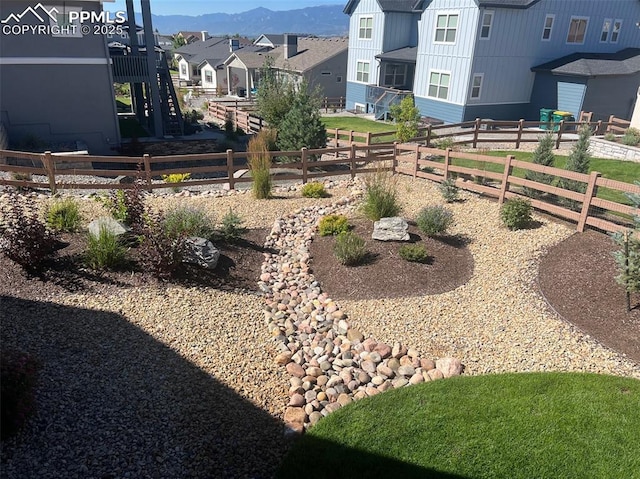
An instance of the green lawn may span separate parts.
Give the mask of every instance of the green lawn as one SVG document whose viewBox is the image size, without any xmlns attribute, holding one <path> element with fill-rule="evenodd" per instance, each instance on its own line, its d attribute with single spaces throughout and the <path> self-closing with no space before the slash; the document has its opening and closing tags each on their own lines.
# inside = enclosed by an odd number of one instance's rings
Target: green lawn
<svg viewBox="0 0 640 479">
<path fill-rule="evenodd" d="M 592 374 L 536 373 L 458 377 L 390 391 L 351 404 L 324 418 L 295 444 L 278 471 L 278 478 L 342 478 L 365 477 L 422 478 L 574 478 L 640 478 L 640 380 Z"/>
<path fill-rule="evenodd" d="M 337 129 L 364 133 L 369 132 L 373 133 L 390 132 L 395 132 L 395 124 L 389 123 L 379 122 L 358 117 L 322 117 L 321 119 L 330 137 L 333 130 Z M 395 134 L 390 135 L 373 139 L 375 143 L 391 141 L 395 141 Z M 348 139 L 347 135 L 341 135 L 340 139 Z M 356 141 L 365 141 L 360 138 L 356 138 Z"/>
</svg>

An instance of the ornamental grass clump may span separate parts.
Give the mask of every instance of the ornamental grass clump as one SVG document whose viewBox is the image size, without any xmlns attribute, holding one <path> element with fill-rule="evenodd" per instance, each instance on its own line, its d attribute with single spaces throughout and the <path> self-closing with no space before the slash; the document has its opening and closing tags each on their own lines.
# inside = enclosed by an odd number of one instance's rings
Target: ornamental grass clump
<svg viewBox="0 0 640 479">
<path fill-rule="evenodd" d="M 453 223 L 453 215 L 451 211 L 440 205 L 423 207 L 419 212 L 416 218 L 416 223 L 419 229 L 428 236 L 432 236 L 444 234 Z"/>
<path fill-rule="evenodd" d="M 416 244 L 410 244 L 404 245 L 399 248 L 398 252 L 401 258 L 405 260 L 410 262 L 425 263 L 429 261 L 429 256 L 425 246 L 421 242 Z"/>
<path fill-rule="evenodd" d="M 249 142 L 247 147 L 249 167 L 253 181 L 252 188 L 253 194 L 256 199 L 268 199 L 272 197 L 272 181 L 270 171 L 272 161 L 269 153 L 268 144 L 269 139 L 267 134 L 261 131 L 254 136 Z"/>
<path fill-rule="evenodd" d="M 338 235 L 349 230 L 349 226 L 347 217 L 343 215 L 327 215 L 320 219 L 318 226 L 318 229 L 320 236 Z"/>
<path fill-rule="evenodd" d="M 90 268 L 96 270 L 114 270 L 123 268 L 127 263 L 127 248 L 120 242 L 120 237 L 104 226 L 100 227 L 98 235 L 89 234 L 88 237 L 87 249 L 85 253 L 85 264 Z"/>
<path fill-rule="evenodd" d="M 365 195 L 362 207 L 362 211 L 366 218 L 372 221 L 378 221 L 384 217 L 395 217 L 400 213 L 401 209 L 398 198 L 397 187 L 397 181 L 391 174 L 385 171 L 379 170 L 374 174 L 365 179 Z"/>
<path fill-rule="evenodd" d="M 69 197 L 55 201 L 52 205 L 47 208 L 46 215 L 46 221 L 48 226 L 55 231 L 64 232 L 74 232 L 79 229 L 82 219 L 77 201 L 70 197 Z"/>
<path fill-rule="evenodd" d="M 301 192 L 303 197 L 312 198 L 323 198 L 329 196 L 323 184 L 318 182 L 313 182 L 303 185 Z"/>
<path fill-rule="evenodd" d="M 346 231 L 339 234 L 336 238 L 334 248 L 334 253 L 340 263 L 346 266 L 354 266 L 363 263 L 368 253 L 366 247 L 365 240 L 356 234 L 350 231 Z"/>
<path fill-rule="evenodd" d="M 165 231 L 167 236 L 171 239 L 176 239 L 182 236 L 188 237 L 193 236 L 209 239 L 214 235 L 214 220 L 202 209 L 194 207 L 179 207 L 167 212 L 162 219 L 162 226 Z"/>
<path fill-rule="evenodd" d="M 502 222 L 511 230 L 515 230 L 522 229 L 528 226 L 532 220 L 532 208 L 531 203 L 528 199 L 520 198 L 513 198 L 506 201 L 501 207 L 500 214 Z"/>
</svg>

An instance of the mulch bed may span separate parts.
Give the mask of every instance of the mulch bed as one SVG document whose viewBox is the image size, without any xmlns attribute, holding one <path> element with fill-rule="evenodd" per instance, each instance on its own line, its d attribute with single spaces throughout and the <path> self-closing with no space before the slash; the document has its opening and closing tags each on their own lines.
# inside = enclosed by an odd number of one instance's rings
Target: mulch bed
<svg viewBox="0 0 640 479">
<path fill-rule="evenodd" d="M 334 299 L 365 299 L 392 298 L 443 293 L 454 289 L 468 281 L 473 273 L 473 257 L 468 249 L 464 238 L 449 236 L 430 238 L 419 231 L 415 225 L 410 224 L 409 229 L 412 242 L 423 242 L 430 256 L 429 262 L 423 264 L 403 260 L 398 253 L 398 248 L 408 242 L 384 242 L 371 239 L 374 223 L 361 219 L 351 221 L 354 232 L 365 239 L 370 256 L 365 264 L 349 267 L 340 264 L 334 254 L 333 249 L 335 238 L 316 236 L 310 247 L 313 273 L 322 286 L 323 290 Z"/>
<path fill-rule="evenodd" d="M 86 248 L 86 236 L 82 234 L 64 234 L 60 239 L 66 246 L 59 250 L 52 259 L 46 260 L 41 271 L 34 275 L 25 274 L 20 266 L 0 254 L 0 294 L 30 299 L 49 297 L 67 292 L 89 292 L 99 294 L 114 294 L 118 288 L 146 285 L 162 286 L 164 284 L 135 267 L 136 248 L 130 249 L 129 253 L 134 265 L 133 270 L 96 272 L 83 266 L 82 255 Z M 257 283 L 260 273 L 264 250 L 263 243 L 268 231 L 264 229 L 249 229 L 241 240 L 234 244 L 216 244 L 221 253 L 218 265 L 212 272 L 196 267 L 186 267 L 173 283 L 188 285 L 209 287 L 222 290 L 254 292 L 258 291 Z"/>
<path fill-rule="evenodd" d="M 567 320 L 608 347 L 623 353 L 640 364 L 640 294 L 631 295 L 632 312 L 627 312 L 624 288 L 613 279 L 618 274 L 612 252 L 618 248 L 608 235 L 592 231 L 582 233 L 577 233 L 549 250 L 543 258 L 539 268 L 538 283 L 542 293 L 553 308 Z"/>
</svg>

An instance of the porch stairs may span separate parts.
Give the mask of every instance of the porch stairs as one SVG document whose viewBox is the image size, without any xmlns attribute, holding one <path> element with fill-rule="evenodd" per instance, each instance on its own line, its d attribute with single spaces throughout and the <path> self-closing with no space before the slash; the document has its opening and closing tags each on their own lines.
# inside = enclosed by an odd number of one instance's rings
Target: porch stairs
<svg viewBox="0 0 640 479">
<path fill-rule="evenodd" d="M 385 91 L 378 97 L 374 103 L 374 116 L 376 120 L 387 120 L 390 112 L 390 107 L 395 104 L 398 104 L 406 95 L 401 94 L 395 91 Z"/>
<path fill-rule="evenodd" d="M 181 113 L 175 88 L 169 71 L 165 53 L 163 52 L 160 58 L 158 68 L 158 80 L 160 96 L 160 104 L 162 113 L 163 125 L 163 132 L 165 136 L 182 136 L 184 132 L 183 118 Z"/>
</svg>

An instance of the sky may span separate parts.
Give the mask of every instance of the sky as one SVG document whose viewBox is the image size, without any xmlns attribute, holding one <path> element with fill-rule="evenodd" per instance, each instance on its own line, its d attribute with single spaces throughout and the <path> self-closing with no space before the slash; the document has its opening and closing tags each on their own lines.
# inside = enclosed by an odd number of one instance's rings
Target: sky
<svg viewBox="0 0 640 479">
<path fill-rule="evenodd" d="M 271 10 L 290 10 L 321 5 L 346 5 L 347 0 L 150 0 L 152 14 L 158 15 L 185 15 L 194 16 L 211 13 L 238 13 L 261 7 L 267 8 Z M 126 10 L 125 0 L 117 0 L 113 3 L 104 3 L 104 9 L 111 11 Z M 135 11 L 140 11 L 140 0 L 133 0 Z"/>
</svg>

